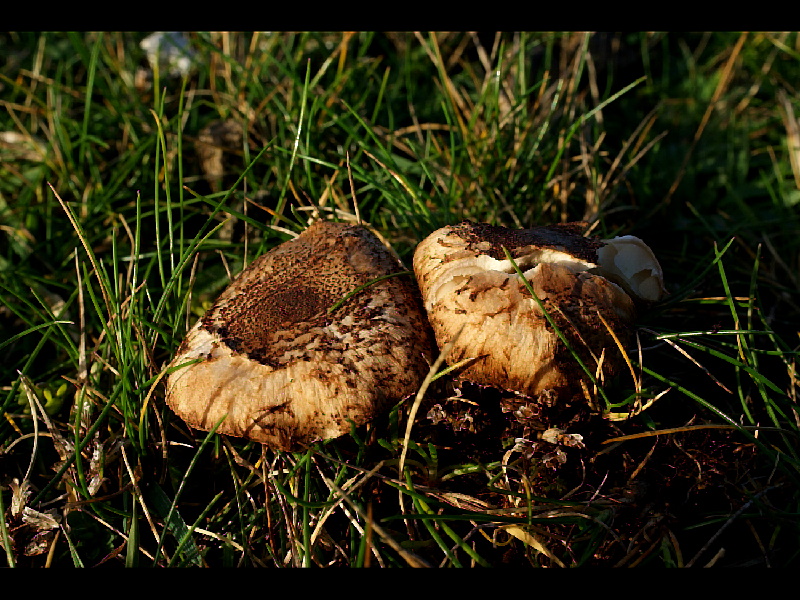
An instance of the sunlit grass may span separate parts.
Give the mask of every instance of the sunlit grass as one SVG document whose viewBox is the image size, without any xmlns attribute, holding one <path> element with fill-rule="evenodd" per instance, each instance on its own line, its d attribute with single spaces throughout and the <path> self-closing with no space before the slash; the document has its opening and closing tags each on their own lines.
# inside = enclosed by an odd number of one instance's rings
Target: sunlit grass
<svg viewBox="0 0 800 600">
<path fill-rule="evenodd" d="M 147 72 L 140 34 L 2 34 L 4 66 L 0 72 L 0 435 L 0 539 L 8 566 L 498 566 L 797 564 L 797 516 L 800 485 L 797 414 L 800 231 L 796 118 L 799 36 L 779 33 L 655 34 L 549 34 L 191 33 L 195 67 L 186 77 Z M 558 470 L 523 442 L 480 427 L 514 421 L 499 391 L 454 388 L 453 372 L 441 364 L 420 396 L 415 421 L 407 422 L 415 398 L 405 399 L 375 423 L 297 454 L 273 452 L 251 442 L 188 429 L 164 404 L 165 368 L 186 331 L 235 274 L 253 258 L 294 235 L 316 214 L 370 224 L 407 262 L 419 240 L 440 226 L 468 219 L 520 227 L 584 219 L 596 236 L 632 233 L 648 241 L 663 265 L 670 296 L 641 316 L 635 347 L 627 348 L 630 369 L 599 391 L 621 420 L 591 422 L 584 454 L 571 453 Z M 243 133 L 234 143 L 220 141 L 219 174 L 211 173 L 200 152 L 209 124 L 233 119 Z"/>
</svg>

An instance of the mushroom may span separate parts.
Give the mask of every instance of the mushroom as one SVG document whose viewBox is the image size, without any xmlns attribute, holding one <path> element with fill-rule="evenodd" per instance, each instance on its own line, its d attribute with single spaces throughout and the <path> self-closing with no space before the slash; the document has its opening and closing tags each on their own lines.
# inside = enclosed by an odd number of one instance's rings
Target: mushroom
<svg viewBox="0 0 800 600">
<path fill-rule="evenodd" d="M 415 392 L 429 369 L 432 342 L 414 282 L 404 274 L 402 264 L 371 232 L 361 227 L 319 220 L 293 240 L 287 241 L 253 261 L 221 295 L 217 301 L 190 330 L 170 365 L 166 401 L 175 413 L 193 428 L 209 431 L 218 424 L 217 432 L 247 438 L 276 449 L 290 451 L 317 440 L 339 437 L 374 417 L 382 408 Z"/>
<path fill-rule="evenodd" d="M 603 241 L 604 245 L 597 250 L 597 261 L 599 266 L 596 271 L 620 285 L 630 294 L 636 298 L 648 302 L 654 302 L 660 300 L 666 292 L 664 287 L 662 270 L 653 252 L 640 238 L 630 235 L 626 235 Z"/>
<path fill-rule="evenodd" d="M 619 345 L 625 343 L 636 315 L 636 303 L 658 300 L 663 293 L 662 272 L 654 255 L 640 239 L 627 236 L 607 241 L 581 236 L 581 224 L 567 224 L 516 230 L 485 224 L 467 222 L 438 229 L 418 245 L 412 262 L 438 346 L 443 347 L 461 331 L 446 360 L 451 365 L 467 361 L 461 370 L 461 378 L 533 396 L 549 391 L 579 394 L 588 377 L 571 352 L 575 352 L 588 370 L 599 379 L 610 377 L 624 364 Z M 533 298 L 505 254 L 505 247 L 549 315 L 543 314 L 539 302 Z M 561 339 L 549 321 L 556 324 L 567 343 Z"/>
</svg>

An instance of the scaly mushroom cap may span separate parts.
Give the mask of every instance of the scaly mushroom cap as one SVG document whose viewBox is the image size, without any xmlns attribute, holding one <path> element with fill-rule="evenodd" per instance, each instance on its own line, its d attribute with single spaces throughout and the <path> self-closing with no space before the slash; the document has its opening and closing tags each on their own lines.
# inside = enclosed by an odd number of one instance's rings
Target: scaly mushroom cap
<svg viewBox="0 0 800 600">
<path fill-rule="evenodd" d="M 612 376 L 622 364 L 622 355 L 608 328 L 624 343 L 635 316 L 634 302 L 620 286 L 600 274 L 605 272 L 597 254 L 609 244 L 598 239 L 582 237 L 579 224 L 558 225 L 522 230 L 512 230 L 487 224 L 465 223 L 436 230 L 417 247 L 414 257 L 414 269 L 439 347 L 448 343 L 463 326 L 463 330 L 446 361 L 451 364 L 474 358 L 461 372 L 462 378 L 534 396 L 548 390 L 579 392 L 585 373 L 555 332 L 506 257 L 502 247 L 507 249 L 553 320 L 586 366 L 602 378 Z M 607 263 L 624 254 L 623 268 L 615 271 L 614 276 L 625 280 L 628 250 L 613 247 L 607 254 Z M 644 283 L 644 288 L 654 296 L 660 287 Z M 649 264 L 629 268 L 640 274 L 653 265 Z"/>
<path fill-rule="evenodd" d="M 170 374 L 167 385 L 167 404 L 192 427 L 208 431 L 221 420 L 220 433 L 252 439 L 276 449 L 294 450 L 315 440 L 334 438 L 350 431 L 350 420 L 361 426 L 390 402 L 414 393 L 428 371 L 431 354 L 427 325 L 415 287 L 409 276 L 391 277 L 370 285 L 330 312 L 331 307 L 357 288 L 377 278 L 404 270 L 401 264 L 374 235 L 362 227 L 319 221 L 293 240 L 284 243 L 258 258 L 246 268 L 188 333 L 170 367 L 201 359 Z"/>
</svg>

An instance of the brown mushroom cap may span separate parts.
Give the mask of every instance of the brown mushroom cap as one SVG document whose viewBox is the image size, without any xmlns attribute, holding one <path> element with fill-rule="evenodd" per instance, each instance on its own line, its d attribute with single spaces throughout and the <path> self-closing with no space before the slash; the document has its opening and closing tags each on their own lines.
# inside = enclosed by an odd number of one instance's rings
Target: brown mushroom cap
<svg viewBox="0 0 800 600">
<path fill-rule="evenodd" d="M 608 328 L 624 343 L 635 315 L 634 302 L 620 286 L 603 276 L 598 254 L 608 243 L 601 240 L 581 236 L 578 223 L 516 230 L 484 224 L 465 222 L 436 230 L 417 247 L 414 257 L 414 269 L 437 342 L 442 348 L 464 327 L 446 362 L 452 364 L 474 358 L 461 372 L 463 378 L 482 384 L 495 386 L 533 396 L 548 390 L 580 391 L 580 382 L 587 379 L 585 373 L 555 332 L 506 257 L 503 248 L 507 249 L 553 320 L 589 370 L 605 377 L 613 375 L 622 364 L 622 356 Z M 608 262 L 613 264 L 614 252 L 610 252 Z M 624 278 L 626 274 L 620 271 L 614 275 Z M 651 293 L 655 286 L 645 286 Z"/>
<path fill-rule="evenodd" d="M 376 237 L 363 227 L 320 221 L 295 238 L 262 255 L 244 270 L 188 333 L 170 366 L 178 366 L 197 358 L 201 361 L 172 371 L 167 382 L 167 403 L 189 426 L 208 431 L 224 417 L 217 432 L 248 438 L 276 449 L 291 450 L 319 439 L 335 438 L 350 431 L 350 420 L 361 426 L 389 403 L 414 393 L 427 372 L 431 356 L 427 325 L 414 284 L 408 276 L 390 277 L 365 287 L 330 313 L 330 309 L 351 292 L 381 276 L 403 271 L 402 265 Z"/>
</svg>

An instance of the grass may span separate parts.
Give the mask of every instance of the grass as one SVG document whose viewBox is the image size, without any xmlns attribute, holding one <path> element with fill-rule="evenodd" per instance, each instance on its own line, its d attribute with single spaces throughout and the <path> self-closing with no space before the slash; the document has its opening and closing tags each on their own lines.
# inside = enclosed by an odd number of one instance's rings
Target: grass
<svg viewBox="0 0 800 600">
<path fill-rule="evenodd" d="M 195 69 L 186 77 L 146 71 L 140 33 L 3 33 L 0 78 L 0 395 L 0 541 L 7 566 L 594 566 L 797 565 L 800 482 L 797 355 L 800 314 L 800 136 L 797 125 L 800 38 L 785 33 L 472 34 L 284 33 L 190 35 Z M 586 447 L 548 446 L 536 440 L 530 406 L 507 394 L 466 384 L 457 390 L 452 371 L 439 375 L 425 390 L 409 428 L 410 398 L 366 428 L 295 454 L 273 452 L 243 440 L 190 430 L 164 405 L 164 368 L 188 328 L 244 264 L 297 232 L 316 213 L 369 222 L 409 265 L 414 245 L 439 226 L 469 219 L 518 227 L 585 219 L 598 236 L 632 233 L 646 240 L 664 265 L 669 297 L 640 318 L 630 372 L 603 386 L 602 395 L 619 419 L 574 420 Z M 208 126 L 223 120 L 230 134 L 210 150 Z M 574 414 L 552 405 L 542 414 L 567 423 Z"/>
</svg>

